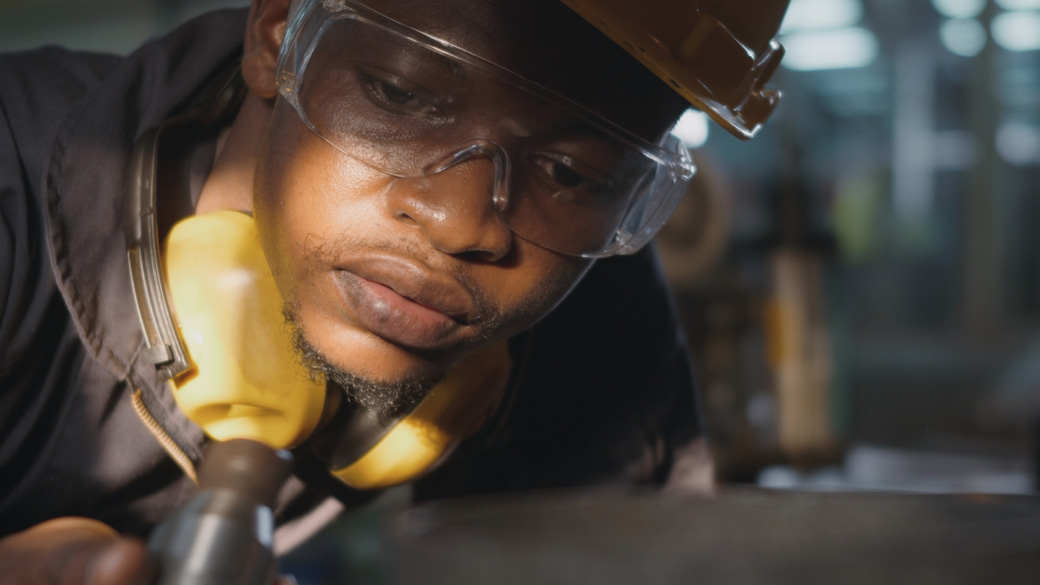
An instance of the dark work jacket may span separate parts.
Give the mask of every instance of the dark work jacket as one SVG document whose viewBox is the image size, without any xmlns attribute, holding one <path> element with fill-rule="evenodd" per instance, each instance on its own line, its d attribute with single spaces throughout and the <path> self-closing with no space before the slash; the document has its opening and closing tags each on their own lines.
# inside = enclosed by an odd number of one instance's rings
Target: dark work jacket
<svg viewBox="0 0 1040 585">
<path fill-rule="evenodd" d="M 144 346 L 130 286 L 123 232 L 123 177 L 132 145 L 143 133 L 183 108 L 204 82 L 240 54 L 246 13 L 235 9 L 208 14 L 145 46 L 126 58 L 44 49 L 0 57 L 0 536 L 49 518 L 66 515 L 92 516 L 127 532 L 143 534 L 184 501 L 194 487 L 130 408 L 130 393 L 140 388 L 147 408 L 193 463 L 198 462 L 205 437 L 176 407 L 169 389 L 138 355 Z M 701 434 L 685 346 L 652 252 L 599 261 L 569 298 L 542 322 L 510 344 L 516 361 L 510 402 L 487 429 L 462 445 L 443 466 L 416 484 L 415 494 L 427 498 L 498 491 L 611 483 L 662 483 L 669 478 L 672 454 Z M 322 523 L 311 511 L 327 516 L 370 497 L 344 488 L 302 454 L 294 477 L 282 491 L 278 515 L 290 542 Z M 185 188 L 197 191 L 206 178 L 214 151 L 214 137 L 202 137 L 187 156 Z"/>
</svg>

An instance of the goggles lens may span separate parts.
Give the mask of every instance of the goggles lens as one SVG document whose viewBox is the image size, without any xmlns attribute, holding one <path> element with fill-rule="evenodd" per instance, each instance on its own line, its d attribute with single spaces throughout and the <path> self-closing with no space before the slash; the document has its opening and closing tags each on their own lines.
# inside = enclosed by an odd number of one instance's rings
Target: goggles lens
<svg viewBox="0 0 1040 585">
<path fill-rule="evenodd" d="M 514 233 L 530 241 L 559 252 L 592 257 L 634 252 L 653 235 L 681 197 L 694 170 L 684 146 L 672 136 L 659 146 L 642 143 L 551 92 L 450 45 L 393 22 L 351 1 L 307 2 L 292 18 L 280 58 L 279 89 L 307 126 L 342 153 L 386 174 L 402 178 L 434 175 L 480 155 L 496 164 L 495 181 L 489 181 L 489 205 L 494 205 Z"/>
</svg>

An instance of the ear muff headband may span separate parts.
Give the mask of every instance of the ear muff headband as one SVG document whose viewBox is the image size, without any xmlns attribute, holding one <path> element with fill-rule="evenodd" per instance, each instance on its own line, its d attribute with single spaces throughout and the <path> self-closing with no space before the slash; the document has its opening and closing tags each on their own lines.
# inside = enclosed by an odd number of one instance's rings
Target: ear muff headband
<svg viewBox="0 0 1040 585">
<path fill-rule="evenodd" d="M 127 169 L 125 200 L 125 235 L 131 280 L 137 312 L 144 336 L 145 346 L 139 358 L 155 366 L 161 378 L 169 380 L 187 371 L 191 366 L 185 347 L 179 336 L 169 309 L 159 257 L 159 235 L 156 196 L 160 140 L 169 128 L 191 124 L 210 126 L 226 123 L 237 112 L 246 92 L 240 76 L 239 62 L 235 61 L 226 72 L 205 86 L 185 113 L 170 119 L 144 133 L 134 146 Z"/>
</svg>

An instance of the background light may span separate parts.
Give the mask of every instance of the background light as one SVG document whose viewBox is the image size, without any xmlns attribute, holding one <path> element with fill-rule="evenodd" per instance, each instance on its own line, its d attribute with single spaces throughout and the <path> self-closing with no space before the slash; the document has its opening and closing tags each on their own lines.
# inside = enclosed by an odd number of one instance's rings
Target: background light
<svg viewBox="0 0 1040 585">
<path fill-rule="evenodd" d="M 1022 11 L 1001 13 L 994 18 L 991 25 L 991 32 L 996 43 L 1003 48 L 1010 51 L 1023 51 L 1040 50 L 1040 12 Z"/>
<path fill-rule="evenodd" d="M 1040 0 L 996 0 L 997 5 L 1006 10 L 1021 10 L 1040 9 Z"/>
<path fill-rule="evenodd" d="M 854 27 L 834 30 L 798 32 L 785 35 L 781 40 L 787 51 L 782 64 L 787 68 L 798 71 L 865 67 L 874 61 L 878 53 L 878 42 L 873 33 L 862 27 Z"/>
<path fill-rule="evenodd" d="M 999 127 L 996 136 L 996 146 L 999 153 L 1004 159 L 1013 164 L 1024 165 L 1040 161 L 1040 129 L 1020 122 L 1006 122 Z"/>
<path fill-rule="evenodd" d="M 684 144 L 688 148 L 693 149 L 698 148 L 704 145 L 708 138 L 710 129 L 708 116 L 702 112 L 692 109 L 688 109 L 681 117 L 672 131 Z"/>
<path fill-rule="evenodd" d="M 986 44 L 987 38 L 985 27 L 978 20 L 967 18 L 958 18 L 945 21 L 940 28 L 940 36 L 943 46 L 952 53 L 964 57 L 973 57 L 979 54 Z"/>
<path fill-rule="evenodd" d="M 792 0 L 780 31 L 782 33 L 798 30 L 804 30 L 848 27 L 857 24 L 862 16 L 863 8 L 860 0 Z"/>
<path fill-rule="evenodd" d="M 932 4 L 939 13 L 949 18 L 973 18 L 979 16 L 985 7 L 986 0 L 932 0 Z"/>
</svg>

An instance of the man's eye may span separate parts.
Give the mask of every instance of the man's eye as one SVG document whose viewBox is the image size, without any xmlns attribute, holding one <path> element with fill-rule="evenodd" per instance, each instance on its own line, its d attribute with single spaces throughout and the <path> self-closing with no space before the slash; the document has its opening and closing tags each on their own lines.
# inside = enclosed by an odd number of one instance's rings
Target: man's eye
<svg viewBox="0 0 1040 585">
<path fill-rule="evenodd" d="M 569 156 L 553 153 L 539 153 L 535 158 L 535 163 L 549 182 L 557 189 L 574 190 L 587 190 L 591 192 L 601 191 L 605 186 L 606 180 L 602 175 Z"/>
<path fill-rule="evenodd" d="M 417 95 L 402 88 L 397 87 L 391 84 L 373 80 L 371 83 L 372 89 L 377 93 L 379 97 L 387 102 L 397 106 L 406 107 L 421 108 L 421 101 Z"/>
<path fill-rule="evenodd" d="M 376 71 L 367 67 L 358 69 L 362 87 L 369 100 L 379 107 L 396 115 L 413 117 L 438 115 L 438 100 L 420 87 L 397 76 L 381 71 Z"/>
<path fill-rule="evenodd" d="M 565 187 L 572 188 L 582 185 L 586 179 L 582 175 L 570 168 L 562 164 L 556 163 L 551 164 L 550 174 L 555 181 Z"/>
</svg>

